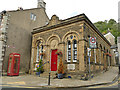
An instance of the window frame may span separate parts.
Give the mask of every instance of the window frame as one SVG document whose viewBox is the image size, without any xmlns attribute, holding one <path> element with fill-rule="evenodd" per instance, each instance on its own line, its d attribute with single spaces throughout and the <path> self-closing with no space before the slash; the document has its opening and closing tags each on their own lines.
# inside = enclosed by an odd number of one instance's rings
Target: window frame
<svg viewBox="0 0 120 90">
<path fill-rule="evenodd" d="M 71 40 L 67 41 L 67 62 L 71 62 L 71 42 L 70 41 Z M 70 43 L 70 51 L 69 48 L 69 41 Z M 69 51 L 70 53 L 70 61 L 69 58 Z"/>
<path fill-rule="evenodd" d="M 73 62 L 77 62 L 77 53 L 75 55 L 75 50 L 77 52 L 77 40 L 75 39 L 73 40 L 71 41 L 73 41 L 72 45 L 73 46 L 72 50 L 73 54 Z M 76 41 L 76 49 L 75 47 L 75 43 L 74 45 L 75 42 L 74 41 Z M 75 58 L 76 55 L 76 60 Z"/>
<path fill-rule="evenodd" d="M 33 13 L 30 14 L 30 19 L 34 21 L 36 21 L 37 16 Z"/>
</svg>

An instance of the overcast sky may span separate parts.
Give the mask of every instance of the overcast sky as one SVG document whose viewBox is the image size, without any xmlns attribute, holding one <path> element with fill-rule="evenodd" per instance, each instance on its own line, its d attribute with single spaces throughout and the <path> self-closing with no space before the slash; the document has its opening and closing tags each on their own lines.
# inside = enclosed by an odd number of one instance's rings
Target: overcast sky
<svg viewBox="0 0 120 90">
<path fill-rule="evenodd" d="M 47 15 L 48 15 L 50 19 L 52 15 L 55 14 L 61 19 L 65 19 L 73 16 L 78 15 L 82 13 L 85 13 L 88 17 L 93 23 L 98 21 L 102 21 L 111 19 L 111 18 L 116 20 L 117 22 L 118 20 L 118 3 L 120 0 L 44 0 L 46 3 L 46 9 Z M 37 0 L 1 0 L 0 3 L 0 12 L 4 10 L 15 10 L 19 7 L 23 7 L 23 9 L 36 8 L 37 6 Z"/>
</svg>

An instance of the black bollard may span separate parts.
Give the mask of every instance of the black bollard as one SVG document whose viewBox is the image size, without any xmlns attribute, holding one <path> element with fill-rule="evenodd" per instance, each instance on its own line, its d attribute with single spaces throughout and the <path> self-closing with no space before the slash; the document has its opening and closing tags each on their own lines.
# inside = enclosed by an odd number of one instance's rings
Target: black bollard
<svg viewBox="0 0 120 90">
<path fill-rule="evenodd" d="M 49 86 L 50 84 L 50 71 L 49 73 L 48 84 Z"/>
</svg>

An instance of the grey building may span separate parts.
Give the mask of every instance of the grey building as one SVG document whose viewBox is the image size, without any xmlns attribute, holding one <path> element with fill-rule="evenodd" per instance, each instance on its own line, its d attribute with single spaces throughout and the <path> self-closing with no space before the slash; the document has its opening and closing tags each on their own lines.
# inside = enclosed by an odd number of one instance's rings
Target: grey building
<svg viewBox="0 0 120 90">
<path fill-rule="evenodd" d="M 4 11 L 0 13 L 0 61 L 2 62 L 3 66 L 3 71 L 5 72 L 7 71 L 9 56 L 9 54 L 14 52 L 19 53 L 21 54 L 20 65 L 20 72 L 29 72 L 30 67 L 31 47 L 31 33 L 33 29 L 33 28 L 43 26 L 48 23 L 49 19 L 45 11 L 45 2 L 42 0 L 38 0 L 38 7 L 36 8 L 28 9 L 24 10 L 23 8 L 19 8 L 18 10 L 8 11 Z"/>
</svg>

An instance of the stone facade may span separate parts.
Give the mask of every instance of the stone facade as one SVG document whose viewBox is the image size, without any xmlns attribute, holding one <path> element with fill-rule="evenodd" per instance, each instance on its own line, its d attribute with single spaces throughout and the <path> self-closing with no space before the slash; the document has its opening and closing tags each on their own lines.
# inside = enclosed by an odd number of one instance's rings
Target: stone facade
<svg viewBox="0 0 120 90">
<path fill-rule="evenodd" d="M 30 67 L 31 47 L 31 33 L 33 30 L 33 28 L 46 25 L 47 22 L 48 24 L 49 19 L 47 15 L 46 16 L 45 7 L 44 8 L 40 7 L 37 8 L 29 9 L 23 10 L 25 9 L 19 8 L 18 10 L 8 11 L 1 12 L 1 13 L 3 17 L 7 17 L 7 20 L 6 18 L 2 18 L 1 23 L 3 23 L 6 19 L 6 23 L 2 24 L 0 24 L 1 28 L 0 28 L 2 32 L 6 31 L 7 34 L 1 33 L 3 34 L 0 34 L 5 36 L 5 41 L 6 39 L 5 43 L 3 40 L 0 41 L 4 42 L 4 46 L 3 44 L 2 46 L 4 50 L 4 52 L 1 52 L 4 54 L 2 58 L 3 58 L 3 68 L 6 73 L 8 65 L 8 60 L 9 54 L 14 52 L 17 53 L 21 54 L 20 67 L 20 72 L 29 72 Z M 3 26 L 6 26 L 4 30 L 3 31 Z"/>
<path fill-rule="evenodd" d="M 118 54 L 119 58 L 119 65 L 120 63 L 120 37 L 117 37 L 117 41 L 118 51 L 119 56 Z"/>
<path fill-rule="evenodd" d="M 61 51 L 63 55 L 62 58 L 64 65 L 64 69 L 66 73 L 70 74 L 74 74 L 87 73 L 89 69 L 88 60 L 88 53 L 87 49 L 89 46 L 89 37 L 96 37 L 97 44 L 97 48 L 91 50 L 90 64 L 91 72 L 95 73 L 94 72 L 102 70 L 107 70 L 111 64 L 112 63 L 111 56 L 111 51 L 110 47 L 111 45 L 107 40 L 92 23 L 87 17 L 85 14 L 80 14 L 80 15 L 63 20 L 59 20 L 59 18 L 55 15 L 53 15 L 49 23 L 45 26 L 37 28 L 34 29 L 32 33 L 32 45 L 31 68 L 31 72 L 32 74 L 35 69 L 35 66 L 37 62 L 37 57 L 41 56 L 38 51 L 42 51 L 44 54 L 42 59 L 44 63 L 45 62 L 49 61 L 50 63 L 45 64 L 44 67 L 45 72 L 46 72 L 50 71 L 51 65 L 51 56 L 53 50 L 57 50 Z M 59 56 L 57 59 L 57 65 L 58 67 L 59 60 Z M 38 58 L 38 62 L 39 60 L 41 58 Z M 44 48 L 40 48 L 41 46 Z M 57 72 L 57 71 L 58 70 L 54 71 Z"/>
<path fill-rule="evenodd" d="M 112 65 L 116 65 L 117 62 L 115 61 L 117 61 L 115 57 L 117 55 L 115 54 L 116 50 L 115 45 L 116 47 L 115 42 L 115 38 L 109 30 L 108 28 L 108 33 L 103 36 L 109 41 L 112 46 L 111 47 L 111 51 L 112 57 L 111 57 L 113 61 L 112 64 Z"/>
<path fill-rule="evenodd" d="M 103 36 L 112 44 L 110 45 L 115 45 L 115 37 L 110 33 L 112 32 L 109 32 Z"/>
</svg>

